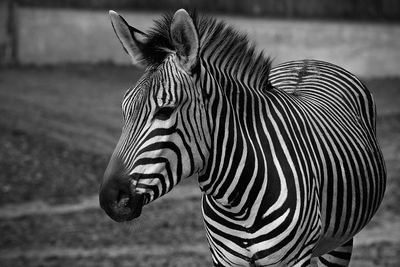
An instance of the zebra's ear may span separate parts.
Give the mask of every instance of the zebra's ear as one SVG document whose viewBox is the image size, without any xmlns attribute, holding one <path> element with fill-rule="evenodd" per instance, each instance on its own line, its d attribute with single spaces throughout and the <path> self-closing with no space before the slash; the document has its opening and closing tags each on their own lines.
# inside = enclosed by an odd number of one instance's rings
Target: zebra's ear
<svg viewBox="0 0 400 267">
<path fill-rule="evenodd" d="M 190 16 L 185 9 L 180 9 L 174 14 L 173 19 L 171 25 L 170 32 L 171 38 L 181 66 L 190 73 L 196 66 L 198 62 L 199 56 L 199 39 L 197 31 L 192 18 Z"/>
<path fill-rule="evenodd" d="M 128 24 L 125 19 L 116 12 L 110 9 L 109 13 L 112 25 L 115 32 L 124 49 L 128 53 L 134 65 L 142 65 L 143 58 L 142 49 L 144 45 L 143 41 L 146 36 L 146 34 Z"/>
</svg>

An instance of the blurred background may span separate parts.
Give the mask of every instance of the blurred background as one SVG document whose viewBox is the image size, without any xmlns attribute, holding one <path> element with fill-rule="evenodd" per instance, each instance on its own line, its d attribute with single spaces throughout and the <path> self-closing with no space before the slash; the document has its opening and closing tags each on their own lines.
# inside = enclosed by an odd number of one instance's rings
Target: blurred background
<svg viewBox="0 0 400 267">
<path fill-rule="evenodd" d="M 166 11 L 174 11 L 182 7 L 213 15 L 246 32 L 259 48 L 274 59 L 274 65 L 288 60 L 305 58 L 324 60 L 337 64 L 358 75 L 375 96 L 378 113 L 378 137 L 386 160 L 388 172 L 388 184 L 384 200 L 377 214 L 366 228 L 356 236 L 351 266 L 400 266 L 400 1 L 396 0 L 205 0 L 201 1 L 185 0 L 87 0 L 0 0 L 0 266 L 211 266 L 211 258 L 207 245 L 200 210 L 200 193 L 195 180 L 184 181 L 168 195 L 146 207 L 141 218 L 134 223 L 118 224 L 110 220 L 98 206 L 97 193 L 102 176 L 121 129 L 121 102 L 125 90 L 134 84 L 144 71 L 131 65 L 113 32 L 108 16 L 108 9 L 114 9 L 123 15 L 132 26 L 145 31 L 153 25 L 153 21 Z"/>
</svg>

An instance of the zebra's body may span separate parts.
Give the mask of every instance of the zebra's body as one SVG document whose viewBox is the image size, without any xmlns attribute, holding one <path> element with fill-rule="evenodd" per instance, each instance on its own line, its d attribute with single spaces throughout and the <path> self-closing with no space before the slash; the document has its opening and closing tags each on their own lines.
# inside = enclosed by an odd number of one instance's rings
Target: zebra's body
<svg viewBox="0 0 400 267">
<path fill-rule="evenodd" d="M 197 175 L 203 195 L 202 208 L 207 237 L 215 266 L 308 266 L 312 257 L 318 257 L 318 265 L 347 266 L 351 255 L 352 237 L 366 225 L 376 211 L 383 196 L 386 175 L 383 159 L 375 137 L 375 106 L 371 95 L 356 77 L 339 67 L 325 62 L 311 60 L 288 62 L 271 69 L 270 60 L 257 53 L 244 36 L 224 24 L 208 18 L 193 19 L 183 10 L 178 10 L 175 15 L 158 22 L 152 32 L 145 34 L 129 25 L 115 13 L 110 13 L 115 31 L 125 49 L 134 61 L 144 63 L 147 67 L 146 73 L 134 88 L 129 89 L 123 100 L 124 126 L 121 137 L 106 171 L 100 194 L 100 204 L 112 218 L 118 221 L 130 220 L 139 216 L 142 206 L 165 194 L 184 178 Z"/>
<path fill-rule="evenodd" d="M 375 138 L 375 108 L 371 95 L 357 78 L 341 68 L 325 62 L 305 60 L 285 63 L 271 70 L 270 79 L 274 89 L 267 91 L 259 91 L 256 95 L 259 111 L 254 118 L 248 117 L 235 120 L 242 125 L 235 127 L 246 136 L 254 135 L 246 150 L 250 160 L 244 162 L 241 173 L 229 176 L 237 184 L 237 191 L 218 190 L 217 186 L 199 181 L 206 194 L 203 199 L 203 212 L 209 241 L 216 261 L 225 266 L 242 266 L 247 262 L 255 262 L 261 266 L 280 265 L 284 260 L 289 265 L 307 263 L 310 255 L 320 256 L 344 244 L 363 228 L 375 212 L 383 196 L 385 185 L 385 172 L 383 159 Z M 221 151 L 221 155 L 215 155 L 215 159 L 226 159 L 216 162 L 219 166 L 203 175 L 209 180 L 217 182 L 223 167 L 229 165 L 230 155 L 237 153 L 241 154 L 244 146 L 229 144 L 225 148 L 235 147 L 236 151 Z M 246 138 L 238 133 L 235 144 L 246 143 Z M 347 263 L 346 257 L 351 258 L 347 253 L 339 262 Z M 287 191 L 286 196 L 281 200 L 283 190 Z M 257 151 L 249 147 L 262 148 Z M 244 112 L 236 112 L 243 116 Z"/>
</svg>

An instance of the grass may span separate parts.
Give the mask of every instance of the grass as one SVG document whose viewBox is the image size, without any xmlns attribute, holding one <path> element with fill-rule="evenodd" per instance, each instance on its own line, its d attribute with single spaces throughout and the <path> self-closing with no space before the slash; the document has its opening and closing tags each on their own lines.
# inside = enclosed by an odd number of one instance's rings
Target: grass
<svg viewBox="0 0 400 267">
<path fill-rule="evenodd" d="M 55 204 L 67 202 L 75 202 L 80 198 L 97 193 L 101 178 L 121 129 L 120 104 L 125 90 L 135 82 L 142 71 L 134 68 L 109 66 L 68 66 L 53 68 L 27 68 L 3 69 L 0 75 L 0 171 L 0 204 L 19 203 L 34 200 L 41 200 Z M 0 266 L 179 266 L 209 266 L 211 258 L 208 252 L 202 223 L 199 198 L 194 199 L 157 201 L 146 207 L 140 220 L 132 224 L 120 225 L 114 223 L 99 209 L 54 215 L 25 216 L 12 219 L 0 219 L 0 251 L 27 251 L 36 249 L 43 251 L 68 248 L 84 252 L 95 250 L 95 254 L 68 256 L 62 255 L 8 258 L 0 258 Z M 377 215 L 368 227 L 380 227 L 389 220 L 398 220 L 400 216 L 400 163 L 400 78 L 364 80 L 374 95 L 378 108 L 378 135 L 387 164 L 388 174 L 388 186 L 384 201 Z M 398 266 L 399 243 L 381 243 L 360 246 L 355 252 L 356 266 Z M 126 246 L 154 246 L 162 249 L 155 254 L 118 254 L 118 249 Z M 100 249 L 116 246 L 115 255 L 104 255 Z M 204 248 L 206 252 L 186 251 L 191 246 Z M 196 186 L 192 180 L 188 186 Z"/>
</svg>

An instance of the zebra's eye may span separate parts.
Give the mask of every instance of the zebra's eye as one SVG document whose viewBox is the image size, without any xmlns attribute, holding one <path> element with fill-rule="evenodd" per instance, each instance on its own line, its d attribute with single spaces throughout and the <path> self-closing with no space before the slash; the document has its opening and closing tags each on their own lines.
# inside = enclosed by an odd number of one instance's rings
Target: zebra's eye
<svg viewBox="0 0 400 267">
<path fill-rule="evenodd" d="M 170 117 L 174 110 L 174 109 L 175 108 L 166 106 L 167 107 L 162 107 L 158 108 L 158 109 L 155 113 L 155 118 L 161 120 L 166 120 Z"/>
</svg>

